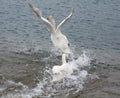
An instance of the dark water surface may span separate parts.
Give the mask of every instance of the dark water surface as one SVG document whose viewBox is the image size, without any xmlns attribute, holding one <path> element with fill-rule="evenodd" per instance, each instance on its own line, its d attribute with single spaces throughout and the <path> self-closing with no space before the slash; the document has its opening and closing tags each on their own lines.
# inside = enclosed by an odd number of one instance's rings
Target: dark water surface
<svg viewBox="0 0 120 98">
<path fill-rule="evenodd" d="M 67 97 L 68 98 L 120 98 L 120 0 L 58 0 L 13 0 L 0 0 L 0 97 L 5 98 L 22 98 L 20 97 L 27 98 L 60 98 L 60 96 L 55 94 L 55 92 L 53 97 L 47 87 L 48 92 L 46 91 L 45 86 L 47 84 L 44 84 L 44 88 L 41 87 L 45 94 L 42 95 L 38 93 L 35 96 L 29 91 L 39 85 L 42 80 L 44 83 L 45 78 L 50 77 L 45 72 L 53 66 L 61 63 L 59 55 L 55 51 L 50 38 L 50 32 L 48 32 L 45 25 L 40 21 L 37 18 L 28 6 L 27 3 L 30 2 L 42 10 L 44 16 L 47 17 L 50 15 L 54 16 L 58 25 L 70 12 L 70 8 L 74 8 L 74 12 L 73 16 L 64 26 L 62 30 L 69 40 L 71 44 L 71 48 L 75 55 L 81 55 L 83 51 L 87 51 L 87 55 L 91 60 L 90 66 L 86 67 L 85 70 L 92 76 L 84 81 L 86 83 L 81 83 L 83 87 L 76 92 L 70 91 Z M 65 91 L 70 90 L 70 86 L 69 88 L 65 88 L 64 87 Z M 63 93 L 63 95 L 61 98 L 66 98 Z M 76 83 L 80 84 L 77 79 Z M 24 94 L 25 91 L 28 94 Z M 41 89 L 36 88 L 37 90 Z"/>
</svg>

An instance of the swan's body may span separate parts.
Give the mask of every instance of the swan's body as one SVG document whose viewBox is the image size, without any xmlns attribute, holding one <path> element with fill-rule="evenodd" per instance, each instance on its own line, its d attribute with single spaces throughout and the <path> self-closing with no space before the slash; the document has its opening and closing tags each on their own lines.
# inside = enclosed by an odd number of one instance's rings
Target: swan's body
<svg viewBox="0 0 120 98">
<path fill-rule="evenodd" d="M 61 33 L 59 34 L 51 34 L 51 39 L 55 47 L 56 47 L 62 50 L 62 52 L 70 54 L 71 53 L 70 49 L 68 45 L 69 43 L 66 37 L 67 36 L 65 36 Z"/>
<path fill-rule="evenodd" d="M 48 29 L 48 30 L 52 32 L 51 35 L 51 39 L 55 47 L 56 47 L 62 50 L 62 52 L 70 54 L 71 52 L 70 47 L 69 49 L 69 44 L 68 40 L 66 36 L 62 34 L 61 29 L 63 25 L 64 25 L 66 21 L 70 19 L 73 13 L 71 10 L 71 13 L 67 16 L 69 17 L 65 18 L 56 28 L 55 20 L 51 15 L 50 17 L 49 15 L 48 20 L 42 16 L 42 14 L 40 10 L 32 5 L 32 4 L 29 3 L 29 5 L 36 14 L 38 17 L 39 18 L 45 23 Z"/>
<path fill-rule="evenodd" d="M 60 66 L 61 65 L 54 66 L 52 70 L 53 74 L 53 81 L 52 79 L 53 82 L 58 81 L 65 77 L 67 75 L 71 75 L 73 72 L 73 68 L 69 65 L 70 64 L 66 62 L 66 56 L 68 55 L 64 54 L 62 56 L 62 65 Z"/>
</svg>

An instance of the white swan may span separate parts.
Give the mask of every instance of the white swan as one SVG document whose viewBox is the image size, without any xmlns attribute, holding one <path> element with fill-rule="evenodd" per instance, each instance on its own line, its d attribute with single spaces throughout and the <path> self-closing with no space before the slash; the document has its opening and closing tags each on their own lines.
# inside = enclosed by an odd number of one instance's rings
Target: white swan
<svg viewBox="0 0 120 98">
<path fill-rule="evenodd" d="M 40 10 L 32 5 L 33 4 L 29 3 L 30 8 L 34 11 L 32 12 L 36 12 L 35 13 L 39 19 L 41 19 L 46 25 L 48 29 L 48 30 L 52 32 L 51 35 L 51 39 L 55 47 L 57 47 L 57 48 L 62 50 L 63 54 L 64 53 L 70 54 L 71 52 L 70 47 L 69 49 L 69 44 L 68 40 L 66 36 L 62 34 L 61 30 L 62 26 L 66 23 L 66 21 L 70 19 L 73 14 L 73 10 L 71 10 L 71 13 L 67 16 L 69 17 L 67 17 L 56 27 L 54 18 L 51 16 L 48 17 L 48 20 L 42 16 L 42 14 Z"/>
<path fill-rule="evenodd" d="M 53 67 L 52 70 L 53 74 L 53 78 L 52 82 L 54 82 L 59 81 L 67 75 L 71 75 L 73 72 L 73 68 L 69 65 L 70 64 L 66 62 L 67 55 L 66 54 L 62 54 L 62 65 L 61 66 L 59 65 Z"/>
</svg>

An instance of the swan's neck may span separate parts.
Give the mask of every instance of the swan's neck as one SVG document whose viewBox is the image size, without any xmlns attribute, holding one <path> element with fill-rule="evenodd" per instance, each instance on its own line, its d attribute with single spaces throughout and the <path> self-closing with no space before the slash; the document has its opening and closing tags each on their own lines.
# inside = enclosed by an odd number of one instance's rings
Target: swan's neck
<svg viewBox="0 0 120 98">
<path fill-rule="evenodd" d="M 62 64 L 65 64 L 66 62 L 66 54 L 63 54 L 62 57 Z"/>
<path fill-rule="evenodd" d="M 58 35 L 55 30 L 51 33 L 51 36 L 57 37 Z"/>
<path fill-rule="evenodd" d="M 56 30 L 56 25 L 55 20 L 53 16 L 48 16 L 48 19 L 54 27 Z"/>
</svg>

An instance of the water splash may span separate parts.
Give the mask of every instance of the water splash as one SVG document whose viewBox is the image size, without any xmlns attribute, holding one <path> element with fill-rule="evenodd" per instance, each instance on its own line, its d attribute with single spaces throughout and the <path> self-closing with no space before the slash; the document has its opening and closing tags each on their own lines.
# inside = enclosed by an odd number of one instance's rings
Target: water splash
<svg viewBox="0 0 120 98">
<path fill-rule="evenodd" d="M 61 81 L 57 82 L 52 82 L 52 68 L 48 68 L 47 66 L 44 72 L 44 77 L 42 80 L 40 80 L 36 87 L 30 89 L 30 88 L 26 86 L 21 83 L 17 83 L 11 82 L 9 82 L 13 84 L 11 85 L 17 86 L 18 86 L 18 85 L 22 87 L 22 89 L 17 92 L 16 91 L 11 93 L 11 91 L 9 94 L 5 95 L 2 97 L 0 98 L 34 98 L 32 97 L 37 98 L 52 98 L 50 97 L 59 98 L 69 98 L 69 97 L 74 95 L 76 94 L 84 88 L 83 85 L 84 84 L 86 79 L 87 79 L 88 72 L 84 69 L 82 69 L 86 66 L 89 66 L 90 64 L 90 59 L 86 54 L 84 51 L 83 54 L 76 59 L 73 60 L 69 62 L 70 66 L 71 67 L 75 70 L 74 71 L 72 75 L 69 75 L 63 78 Z"/>
<path fill-rule="evenodd" d="M 74 70 L 73 74 L 72 75 L 68 75 L 64 77 L 61 81 L 57 82 L 51 82 L 52 80 L 52 70 L 51 68 L 47 70 L 45 70 L 45 74 L 46 72 L 44 79 L 43 77 L 43 81 L 40 81 L 36 88 L 33 89 L 33 93 L 34 92 L 39 95 L 46 97 L 54 97 L 56 98 L 61 96 L 65 98 L 66 96 L 66 98 L 70 96 L 71 94 L 75 94 L 81 90 L 83 89 L 83 84 L 84 84 L 86 79 L 87 79 L 88 72 L 87 71 L 83 69 L 84 70 L 80 69 L 86 66 L 89 66 L 90 64 L 90 59 L 86 54 L 84 51 L 82 55 L 78 57 L 79 58 L 70 62 L 69 61 L 70 68 L 71 66 Z"/>
</svg>

